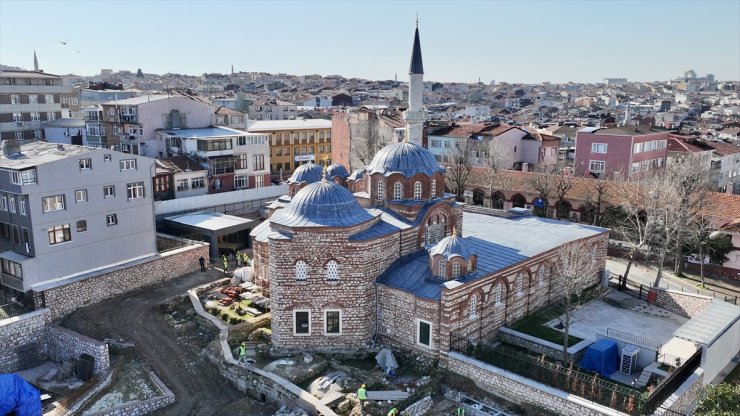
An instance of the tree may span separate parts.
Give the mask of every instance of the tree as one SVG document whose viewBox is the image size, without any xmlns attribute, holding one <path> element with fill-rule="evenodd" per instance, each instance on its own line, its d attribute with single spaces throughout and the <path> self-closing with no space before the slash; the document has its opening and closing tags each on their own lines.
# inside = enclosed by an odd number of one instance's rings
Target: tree
<svg viewBox="0 0 740 416">
<path fill-rule="evenodd" d="M 717 385 L 707 385 L 704 391 L 705 396 L 701 401 L 695 413 L 694 414 L 698 416 L 734 416 L 740 414 L 740 384 L 721 383 Z"/>
<path fill-rule="evenodd" d="M 710 191 L 708 183 L 709 177 L 709 172 L 706 165 L 698 163 L 683 163 L 675 162 L 666 167 L 666 176 L 674 183 L 676 195 L 676 221 L 673 225 L 676 229 L 674 268 L 674 274 L 682 275 L 682 258 L 684 241 L 695 230 L 691 224 L 696 221 L 707 195 Z"/>
<path fill-rule="evenodd" d="M 586 203 L 591 202 L 594 207 L 594 215 L 591 222 L 592 225 L 601 226 L 602 215 L 601 213 L 603 204 L 608 192 L 610 181 L 604 175 L 589 181 L 589 188 L 586 199 Z"/>
<path fill-rule="evenodd" d="M 472 157 L 476 150 L 480 150 L 480 141 L 472 139 L 463 138 L 461 139 L 456 139 L 454 144 L 448 152 L 447 156 L 449 163 L 447 167 L 446 177 L 448 186 L 452 192 L 456 194 L 457 201 L 464 202 L 464 197 L 465 185 L 472 169 Z"/>
<path fill-rule="evenodd" d="M 597 273 L 599 272 L 597 254 L 599 248 L 581 241 L 577 241 L 560 246 L 557 257 L 552 264 L 552 272 L 554 281 L 561 290 L 563 297 L 553 305 L 563 312 L 560 319 L 564 327 L 563 348 L 563 361 L 568 362 L 568 339 L 575 312 L 587 303 L 588 298 L 586 289 L 592 286 L 598 279 Z M 599 290 L 604 290 L 599 285 Z"/>
<path fill-rule="evenodd" d="M 716 264 L 722 264 L 728 260 L 727 255 L 734 249 L 731 236 L 726 234 L 721 234 L 716 230 L 707 218 L 699 218 L 692 222 L 692 227 L 688 229 L 685 238 L 685 245 L 682 252 L 694 253 L 698 253 L 700 261 L 700 272 L 701 286 L 705 288 L 704 277 L 704 259 L 708 255 L 710 262 Z"/>
<path fill-rule="evenodd" d="M 485 176 L 485 180 L 488 186 L 489 197 L 492 199 L 491 202 L 493 207 L 493 198 L 496 192 L 503 192 L 504 190 L 511 189 L 513 182 L 512 177 L 505 172 L 504 171 L 508 169 L 507 161 L 502 152 L 500 152 L 493 146 L 489 146 L 488 156 L 485 161 L 487 169 Z"/>
<path fill-rule="evenodd" d="M 554 166 L 545 166 L 540 169 L 537 175 L 534 175 L 530 181 L 530 185 L 538 193 L 538 197 L 541 201 L 544 207 L 537 207 L 535 204 L 534 214 L 540 216 L 547 217 L 547 212 L 549 204 L 549 198 L 554 195 L 557 199 L 558 210 L 556 212 L 556 218 L 560 214 L 559 212 L 566 201 L 566 197 L 572 186 L 572 178 L 564 173 L 564 165 L 559 163 Z"/>
<path fill-rule="evenodd" d="M 358 113 L 350 115 L 348 122 L 350 141 L 354 155 L 360 162 L 364 166 L 369 165 L 377 151 L 385 145 L 385 143 L 380 132 L 380 125 L 377 115 L 373 113 L 366 113 L 367 117 L 366 119 L 361 118 Z M 352 122 L 353 118 L 358 121 Z"/>
</svg>

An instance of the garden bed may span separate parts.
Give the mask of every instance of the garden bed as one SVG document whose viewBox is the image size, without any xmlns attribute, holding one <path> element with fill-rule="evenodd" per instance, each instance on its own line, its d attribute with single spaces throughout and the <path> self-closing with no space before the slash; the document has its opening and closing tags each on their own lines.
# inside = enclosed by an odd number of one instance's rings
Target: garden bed
<svg viewBox="0 0 740 416">
<path fill-rule="evenodd" d="M 552 319 L 549 310 L 547 313 L 543 312 L 539 312 L 524 318 L 511 325 L 510 328 L 519 332 L 541 339 L 560 345 L 563 345 L 564 333 L 546 326 L 544 325 Z M 574 336 L 568 336 L 568 345 L 572 346 L 584 340 Z"/>
</svg>

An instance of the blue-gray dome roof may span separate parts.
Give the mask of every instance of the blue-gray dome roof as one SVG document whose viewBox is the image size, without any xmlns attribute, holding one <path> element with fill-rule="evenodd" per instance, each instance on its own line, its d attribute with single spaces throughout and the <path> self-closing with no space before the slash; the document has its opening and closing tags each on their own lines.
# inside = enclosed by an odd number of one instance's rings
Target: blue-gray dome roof
<svg viewBox="0 0 740 416">
<path fill-rule="evenodd" d="M 309 162 L 298 167 L 287 181 L 289 184 L 294 183 L 303 183 L 301 182 L 312 183 L 317 182 L 321 180 L 323 176 L 323 169 L 319 165 Z"/>
<path fill-rule="evenodd" d="M 459 256 L 466 260 L 470 258 L 470 256 L 474 254 L 468 243 L 463 238 L 456 235 L 451 235 L 444 238 L 437 243 L 429 252 L 431 256 L 441 254 L 446 260 L 450 260 L 452 257 Z"/>
<path fill-rule="evenodd" d="M 362 179 L 364 177 L 364 173 L 365 173 L 364 169 L 358 169 L 354 171 L 353 171 L 351 175 L 347 178 L 350 180 L 358 181 Z"/>
<path fill-rule="evenodd" d="M 329 179 L 339 176 L 342 179 L 346 179 L 350 174 L 344 166 L 340 164 L 333 164 L 328 166 L 326 170 L 326 178 Z"/>
<path fill-rule="evenodd" d="M 369 220 L 374 217 L 361 207 L 353 195 L 344 187 L 332 181 L 323 180 L 308 185 L 296 193 L 287 207 L 276 211 L 269 220 L 274 223 L 291 227 L 305 227 L 334 226 L 341 227 L 355 225 Z"/>
<path fill-rule="evenodd" d="M 395 173 L 400 173 L 408 178 L 420 173 L 430 176 L 438 172 L 444 172 L 444 168 L 437 162 L 431 152 L 415 143 L 403 142 L 388 145 L 383 148 L 377 153 L 368 167 L 366 168 L 369 174 L 382 173 L 385 177 Z"/>
</svg>

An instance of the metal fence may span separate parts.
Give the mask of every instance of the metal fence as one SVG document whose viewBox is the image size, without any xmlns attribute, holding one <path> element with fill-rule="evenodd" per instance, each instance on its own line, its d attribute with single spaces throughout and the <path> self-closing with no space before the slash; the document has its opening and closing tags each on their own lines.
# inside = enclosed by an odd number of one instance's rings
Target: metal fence
<svg viewBox="0 0 740 416">
<path fill-rule="evenodd" d="M 640 299 L 647 299 L 647 294 L 651 286 L 642 284 L 629 279 L 624 280 L 623 276 L 610 272 L 609 275 L 609 282 L 610 286 L 617 288 L 622 291 L 632 295 Z M 740 299 L 738 295 L 732 295 L 710 290 L 704 290 L 696 288 L 687 288 L 672 282 L 668 288 L 675 291 L 679 290 L 682 292 L 707 296 L 733 304 L 740 305 Z"/>
<path fill-rule="evenodd" d="M 685 382 L 688 378 L 699 366 L 701 362 L 702 349 L 699 349 L 682 365 L 677 368 L 665 379 L 661 382 L 648 398 L 645 404 L 645 410 L 649 415 L 656 410 L 670 395 L 674 393 L 679 386 Z"/>
<path fill-rule="evenodd" d="M 607 336 L 612 338 L 621 340 L 630 344 L 635 345 L 641 346 L 647 348 L 653 349 L 657 351 L 661 348 L 662 344 L 653 340 L 642 337 L 629 333 L 611 328 L 607 328 Z"/>
</svg>

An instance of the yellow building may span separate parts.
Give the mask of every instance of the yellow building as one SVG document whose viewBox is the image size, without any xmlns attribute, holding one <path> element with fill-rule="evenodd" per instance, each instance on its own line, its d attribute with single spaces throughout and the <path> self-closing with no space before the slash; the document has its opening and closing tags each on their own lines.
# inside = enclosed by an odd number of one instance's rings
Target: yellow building
<svg viewBox="0 0 740 416">
<path fill-rule="evenodd" d="M 261 133 L 270 135 L 270 169 L 273 176 L 282 174 L 285 179 L 290 175 L 297 166 L 312 161 L 322 166 L 331 164 L 331 136 L 332 124 L 331 120 L 315 119 L 296 119 L 292 120 L 270 120 L 256 121 L 249 124 L 247 131 L 251 133 Z"/>
</svg>

